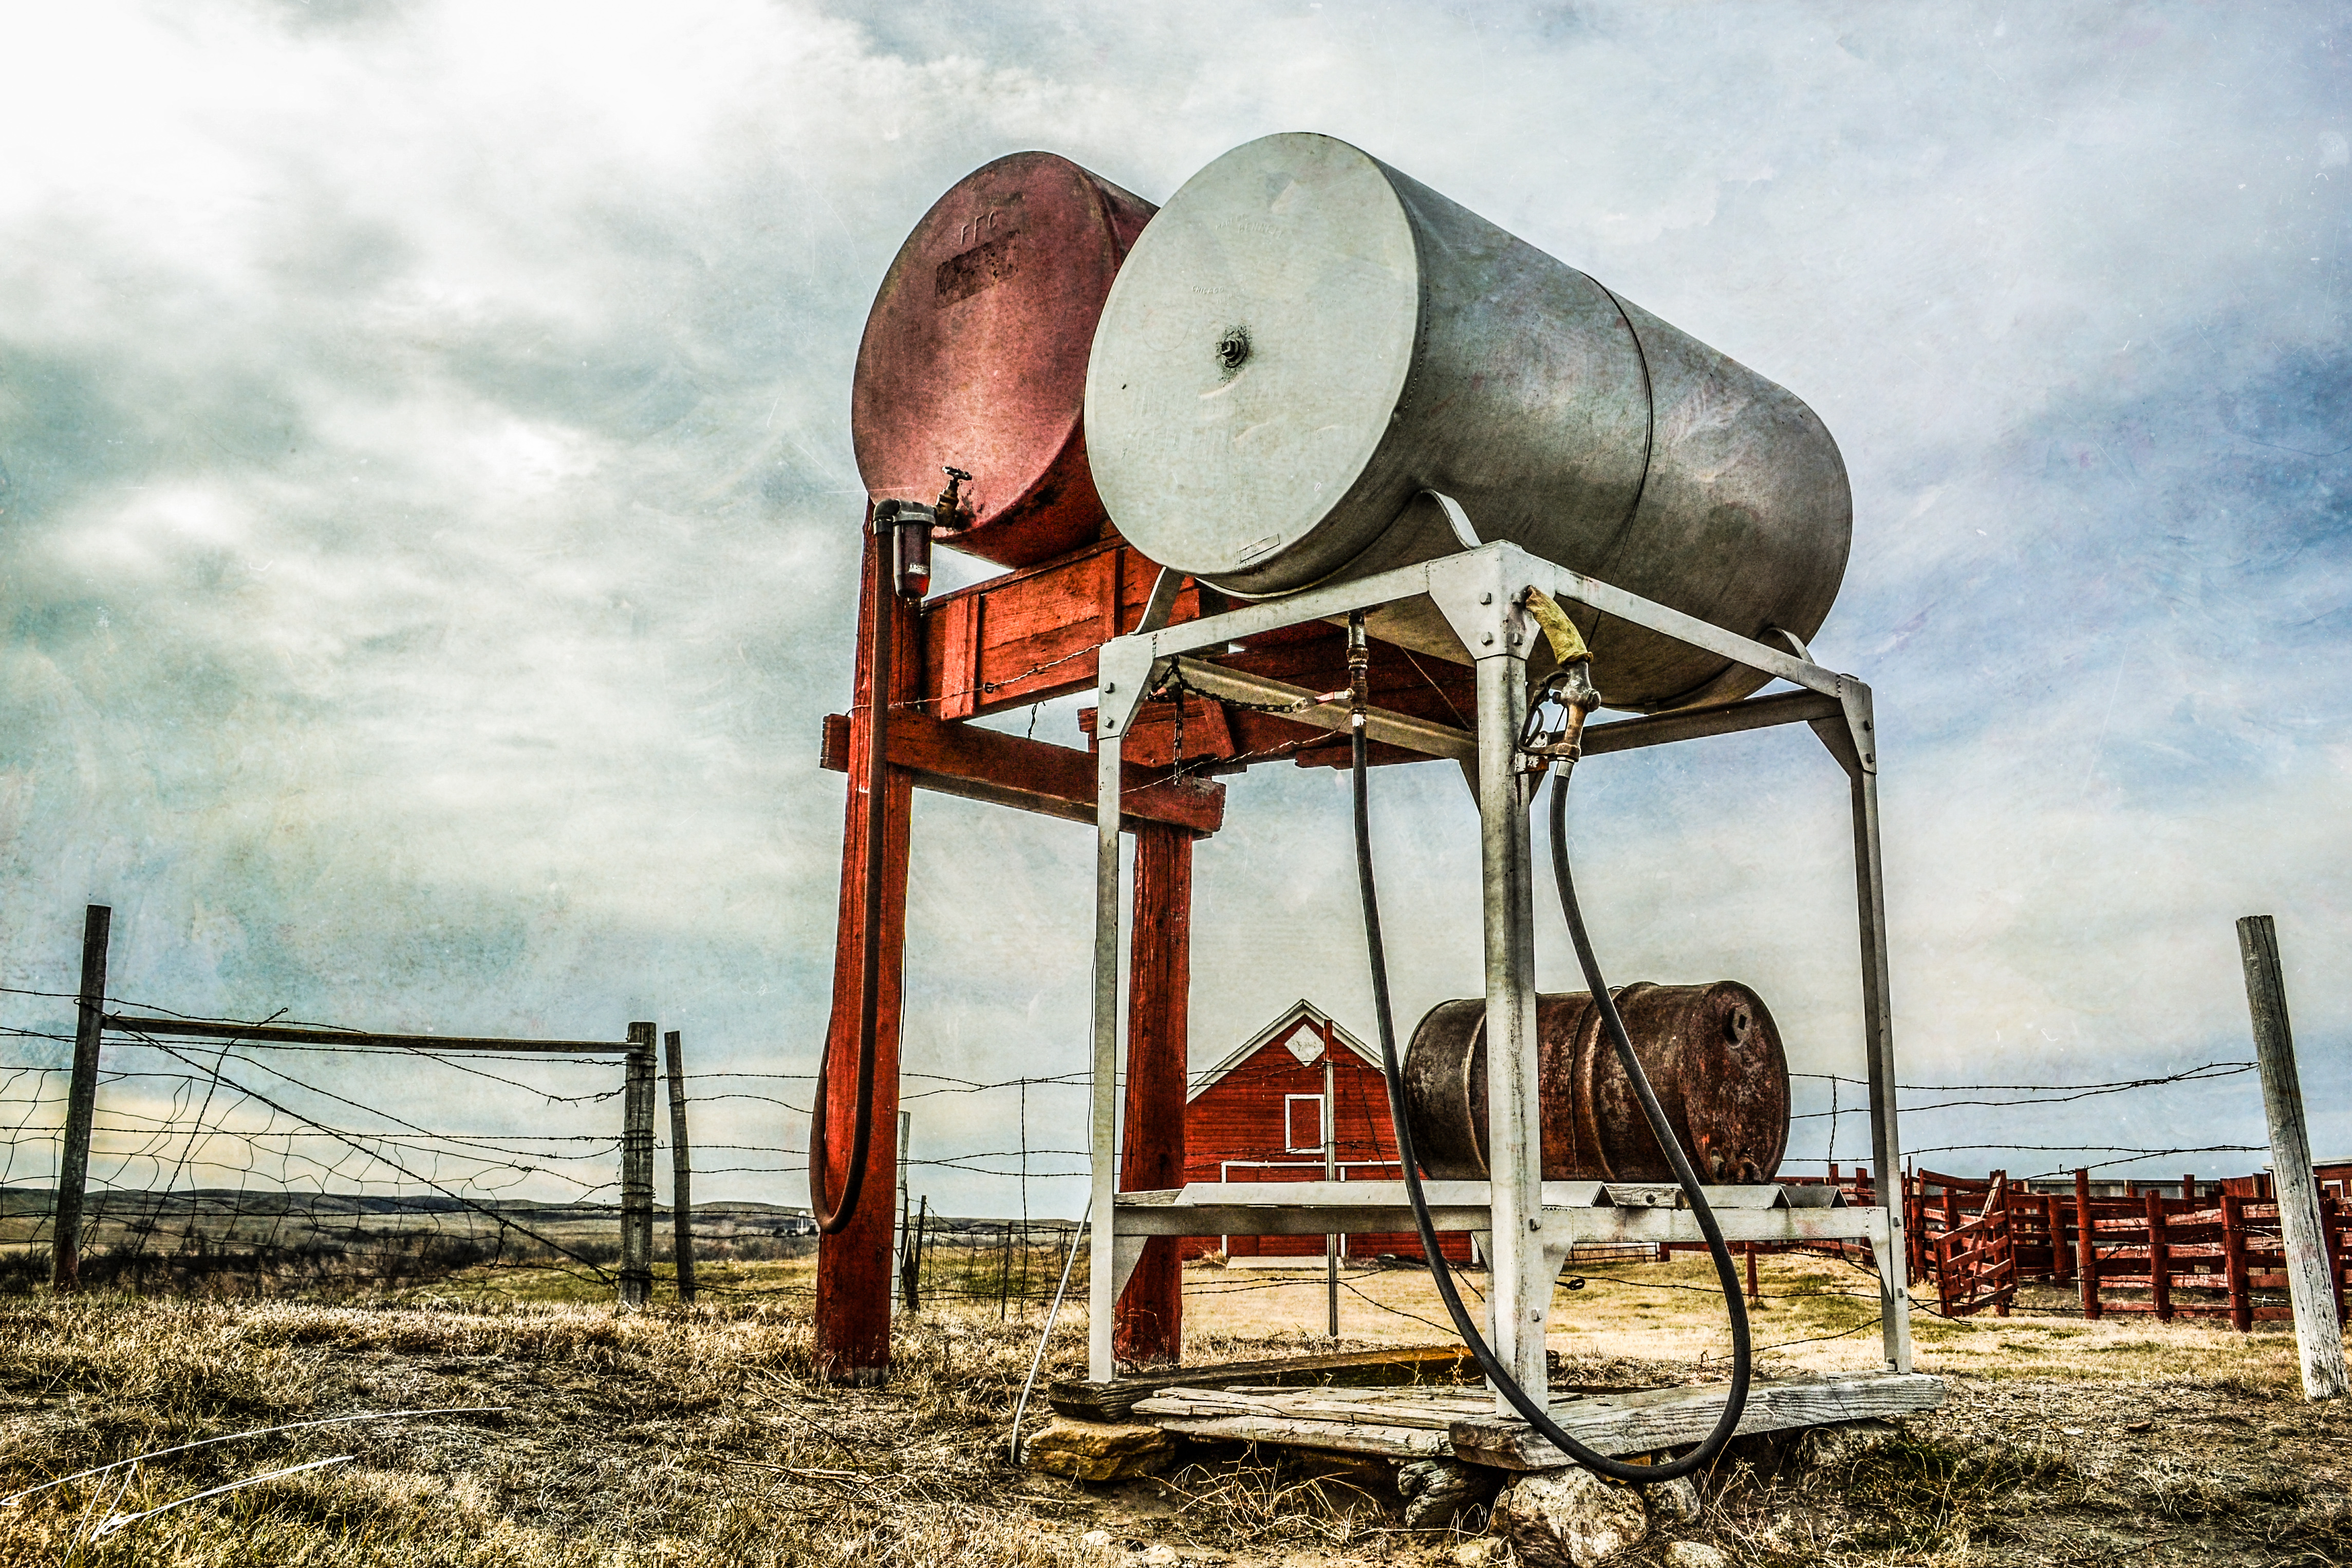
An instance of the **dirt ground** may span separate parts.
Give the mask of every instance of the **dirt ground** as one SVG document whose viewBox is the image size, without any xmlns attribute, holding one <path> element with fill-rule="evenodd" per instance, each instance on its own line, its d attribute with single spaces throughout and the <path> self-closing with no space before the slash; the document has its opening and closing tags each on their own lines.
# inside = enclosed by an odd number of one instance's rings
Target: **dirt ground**
<svg viewBox="0 0 2352 1568">
<path fill-rule="evenodd" d="M 1012 1407 L 1041 1325 L 988 1307 L 933 1309 L 899 1323 L 893 1382 L 880 1391 L 837 1391 L 811 1375 L 803 1265 L 779 1265 L 723 1277 L 769 1294 L 631 1317 L 530 1281 L 355 1305 L 0 1297 L 0 1494 L 179 1443 L 362 1412 L 499 1408 L 243 1436 L 46 1489 L 0 1509 L 0 1564 L 834 1564 L 1455 1563 L 1484 1519 L 1466 1514 L 1454 1531 L 1404 1531 L 1384 1467 L 1318 1464 L 1295 1456 L 1195 1447 L 1160 1477 L 1096 1488 L 1012 1469 L 1004 1453 Z M 1919 1366 L 1950 1380 L 1946 1406 L 1872 1436 L 1760 1449 L 1717 1474 L 1702 1520 L 1643 1542 L 1622 1563 L 1663 1563 L 1669 1538 L 1706 1541 L 1742 1565 L 2352 1563 L 2352 1411 L 2303 1401 L 2290 1337 L 2138 1319 L 2082 1321 L 2022 1312 L 2007 1320 L 1918 1321 Z M 1584 1270 L 1582 1289 L 1561 1290 L 1554 1341 L 1578 1383 L 1658 1384 L 1720 1374 L 1725 1334 L 1703 1259 Z M 1756 1336 L 1764 1372 L 1875 1365 L 1874 1282 L 1834 1261 L 1768 1258 Z M 1188 1272 L 1188 1360 L 1209 1361 L 1324 1349 L 1322 1279 L 1202 1268 Z M 1344 1345 L 1440 1342 L 1426 1278 L 1400 1269 L 1351 1272 L 1342 1296 Z M 268 1471 L 324 1460 L 333 1463 L 184 1506 L 92 1538 L 100 1523 Z M 1048 1373 L 1080 1369 L 1083 1312 L 1067 1310 L 1049 1346 Z"/>
</svg>

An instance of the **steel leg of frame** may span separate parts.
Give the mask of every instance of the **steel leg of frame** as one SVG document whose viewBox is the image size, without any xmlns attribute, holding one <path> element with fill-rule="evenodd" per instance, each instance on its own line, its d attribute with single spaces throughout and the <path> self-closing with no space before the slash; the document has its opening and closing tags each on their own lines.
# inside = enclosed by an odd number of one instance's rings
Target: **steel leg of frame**
<svg viewBox="0 0 2352 1568">
<path fill-rule="evenodd" d="M 1115 1305 L 1120 1281 L 1115 1257 L 1118 1070 L 1121 1059 L 1121 1019 L 1119 1011 L 1121 879 L 1120 805 L 1122 739 L 1115 731 L 1098 738 L 1097 837 L 1090 1109 L 1091 1198 L 1088 1341 L 1089 1378 L 1105 1383 L 1116 1375 L 1113 1342 Z"/>
<path fill-rule="evenodd" d="M 1516 744 L 1527 707 L 1525 658 L 1515 650 L 1479 658 L 1475 666 L 1486 982 L 1492 1240 L 1489 1307 L 1493 1349 L 1516 1381 L 1530 1391 L 1548 1387 L 1545 1334 L 1550 1292 L 1542 1227 L 1540 1089 L 1536 1034 L 1530 835 L 1525 775 L 1517 771 Z M 1514 1407 L 1497 1392 L 1497 1414 L 1515 1415 Z"/>
<path fill-rule="evenodd" d="M 1878 1257 L 1884 1357 L 1893 1370 L 1907 1374 L 1912 1369 L 1906 1246 L 1896 1095 L 1897 1079 L 1891 1021 L 1891 995 L 1873 711 L 1868 687 L 1848 679 L 1841 694 L 1854 754 L 1845 759 L 1851 783 L 1864 1007 L 1875 1200 L 1887 1213 L 1888 1239 Z"/>
</svg>

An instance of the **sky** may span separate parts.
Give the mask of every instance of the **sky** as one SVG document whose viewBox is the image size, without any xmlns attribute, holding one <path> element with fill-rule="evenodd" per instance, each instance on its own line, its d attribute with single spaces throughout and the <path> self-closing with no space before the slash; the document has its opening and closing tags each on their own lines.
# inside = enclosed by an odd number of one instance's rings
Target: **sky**
<svg viewBox="0 0 2352 1568">
<path fill-rule="evenodd" d="M 1855 489 L 1853 561 L 1815 655 L 1873 683 L 1878 703 L 1897 1050 L 1912 1084 L 2088 1084 L 2251 1058 L 2234 919 L 2276 916 L 2315 1144 L 2352 1156 L 2352 344 L 2347 333 L 2352 9 L 2339 5 L 825 5 L 686 0 L 667 6 L 109 3 L 8 11 L 0 186 L 0 984 L 69 992 L 86 902 L 114 909 L 113 993 L 178 1012 L 436 1032 L 616 1037 L 634 1018 L 680 1030 L 691 1068 L 698 1079 L 699 1196 L 804 1202 L 801 1113 L 828 1009 L 845 784 L 816 766 L 822 716 L 847 706 L 861 488 L 848 444 L 849 381 L 866 308 L 907 230 L 956 179 L 1008 152 L 1051 149 L 1156 203 L 1227 148 L 1282 130 L 1349 140 L 1801 395 L 1838 438 Z M 1612 982 L 1745 979 L 1768 999 L 1800 1073 L 1862 1070 L 1843 776 L 1801 730 L 1595 760 L 1577 781 L 1579 883 Z M 914 1190 L 950 1212 L 1076 1214 L 1083 1089 L 947 1089 L 1085 1071 L 1091 842 L 1087 828 L 919 795 L 907 965 Z M 1226 830 L 1198 848 L 1192 1047 L 1205 1064 L 1303 995 L 1371 1032 L 1339 779 L 1281 766 L 1231 782 Z M 321 1122 L 551 1139 L 610 1136 L 616 1074 L 597 1065 L 500 1066 L 499 1079 L 403 1060 L 250 1052 L 220 1072 Z M 2260 1094 L 2247 1075 L 2066 1103 L 1919 1112 L 1904 1139 L 1934 1169 L 2040 1173 L 2138 1149 L 2263 1143 Z M 1400 1019 L 1479 987 L 1475 815 L 1451 763 L 1382 772 L 1374 803 Z M 170 1158 L 194 1070 L 127 1046 L 104 1095 L 99 1180 L 213 1182 L 214 1145 Z M 46 1180 L 67 1026 L 54 995 L 0 994 L 6 1181 Z M 2265 1156 L 2217 1150 L 2109 1171 L 2242 1173 Z M 1538 950 L 1547 989 L 1581 989 L 1549 907 Z M 1082 744 L 1071 699 L 1034 715 L 1040 738 Z M 1826 1157 L 1830 1119 L 1797 1122 L 1791 1156 Z M 1867 1144 L 1843 1088 L 1838 1157 Z M 341 1143 L 303 1180 L 359 1170 Z M 282 1142 L 249 1179 L 293 1179 Z"/>
</svg>

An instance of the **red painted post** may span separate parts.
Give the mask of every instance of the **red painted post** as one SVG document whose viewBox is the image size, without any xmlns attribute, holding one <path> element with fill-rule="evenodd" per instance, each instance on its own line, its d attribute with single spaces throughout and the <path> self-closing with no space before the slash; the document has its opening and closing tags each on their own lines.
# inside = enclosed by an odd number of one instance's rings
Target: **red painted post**
<svg viewBox="0 0 2352 1568">
<path fill-rule="evenodd" d="M 2334 1203 L 2323 1195 L 2320 1201 L 2322 1230 L 2338 1321 L 2345 1318 L 2346 1296 L 2344 1282 L 2344 1249 L 2343 1221 Z"/>
<path fill-rule="evenodd" d="M 2017 1276 L 2017 1230 L 2006 1171 L 1996 1171 L 1991 1173 L 1992 1180 L 1985 1208 L 1987 1216 L 1997 1215 L 1998 1252 L 1992 1255 L 2005 1265 L 2010 1289 L 1994 1300 L 1994 1315 L 2003 1318 L 2010 1317 Z M 1989 1238 L 1987 1247 L 1995 1245 Z"/>
<path fill-rule="evenodd" d="M 886 1381 L 889 1365 L 890 1261 L 895 1210 L 890 1177 L 897 1164 L 901 985 L 903 971 L 911 779 L 902 769 L 888 769 L 881 801 L 871 801 L 861 792 L 867 772 L 874 699 L 871 653 L 877 608 L 888 615 L 893 628 L 891 702 L 919 688 L 924 647 L 913 616 L 901 613 L 891 591 L 887 538 L 877 538 L 868 528 L 862 575 L 833 1004 L 826 1041 L 829 1126 L 835 1170 L 845 1170 L 854 1128 L 862 948 L 866 920 L 881 921 L 871 1129 L 863 1194 L 851 1223 L 838 1235 L 820 1237 L 814 1311 L 814 1352 L 818 1366 L 832 1382 L 871 1386 Z M 881 900 L 875 910 L 864 908 L 864 859 L 868 834 L 879 827 L 884 848 Z"/>
<path fill-rule="evenodd" d="M 2170 1262 L 2164 1200 L 2152 1187 L 2144 1199 L 2148 1237 L 2148 1262 L 2151 1300 L 2158 1321 L 2169 1321 L 2173 1316 L 2170 1290 Z"/>
<path fill-rule="evenodd" d="M 2231 1325 L 2238 1332 L 2250 1332 L 2252 1324 L 2252 1303 L 2243 1210 L 2245 1200 L 2242 1195 L 2224 1192 L 2220 1198 L 2223 1236 L 2224 1268 Z"/>
<path fill-rule="evenodd" d="M 2087 1169 L 2078 1169 L 2074 1173 L 2077 1227 L 2077 1273 L 2084 1316 L 2087 1321 L 2096 1321 L 2103 1315 L 2099 1294 L 2099 1265 L 2095 1248 L 2095 1223 Z"/>
<path fill-rule="evenodd" d="M 1120 1169 L 1122 1191 L 1179 1187 L 1184 1180 L 1192 837 L 1181 829 L 1160 823 L 1139 823 L 1136 831 L 1134 914 L 1131 940 L 1128 1066 Z M 1179 1362 L 1181 1354 L 1182 1287 L 1179 1238 L 1152 1237 L 1116 1306 L 1114 1353 L 1121 1363 L 1138 1365 Z"/>
</svg>

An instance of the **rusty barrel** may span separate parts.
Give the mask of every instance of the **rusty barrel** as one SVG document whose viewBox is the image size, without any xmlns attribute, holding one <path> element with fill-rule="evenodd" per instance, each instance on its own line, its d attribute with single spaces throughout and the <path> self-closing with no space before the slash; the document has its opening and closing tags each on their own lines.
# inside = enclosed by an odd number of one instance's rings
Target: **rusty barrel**
<svg viewBox="0 0 2352 1568">
<path fill-rule="evenodd" d="M 1093 331 L 1114 277 L 1155 206 L 1066 159 L 1042 151 L 1009 154 L 968 174 L 937 201 L 907 237 L 877 293 L 859 348 L 852 397 L 852 442 L 862 478 L 872 499 L 933 500 L 950 465 L 973 475 L 962 492 L 974 525 L 944 542 L 1007 567 L 1037 563 L 1112 532 L 1090 471 L 1080 419 Z"/>
<path fill-rule="evenodd" d="M 1646 1076 L 1702 1179 L 1711 1184 L 1769 1181 L 1785 1153 L 1790 1117 L 1790 1075 L 1778 1029 L 1760 998 L 1747 985 L 1728 981 L 1690 985 L 1630 984 L 1612 993 Z M 1538 995 L 1537 1010 L 1544 1178 L 1671 1182 L 1674 1173 L 1650 1130 L 1590 994 Z M 1440 1003 L 1416 1026 L 1403 1066 L 1407 1105 L 1421 1164 L 1433 1179 L 1487 1178 L 1487 1075 L 1484 1000 Z"/>
</svg>

